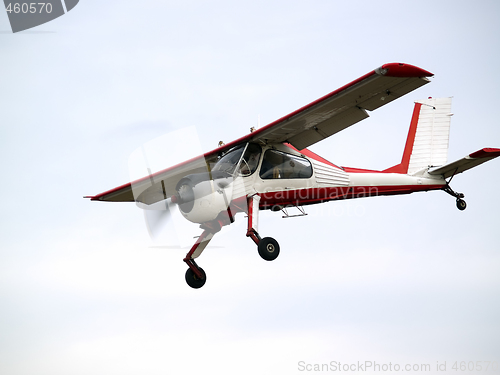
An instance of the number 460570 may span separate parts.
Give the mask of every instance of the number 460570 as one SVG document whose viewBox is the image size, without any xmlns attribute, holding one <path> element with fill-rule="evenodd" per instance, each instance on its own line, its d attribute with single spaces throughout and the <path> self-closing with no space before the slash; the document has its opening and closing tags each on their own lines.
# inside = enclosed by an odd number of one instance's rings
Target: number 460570
<svg viewBox="0 0 500 375">
<path fill-rule="evenodd" d="M 492 361 L 475 361 L 477 362 L 469 361 L 470 362 L 460 361 L 462 362 L 455 361 L 452 367 L 453 370 L 458 371 L 474 371 L 478 372 L 491 370 L 496 371 L 498 370 L 498 364 L 496 361 L 490 362 Z"/>
<path fill-rule="evenodd" d="M 9 3 L 6 8 L 7 13 L 42 13 L 43 11 L 46 13 L 52 13 L 52 4 L 50 3 Z"/>
</svg>

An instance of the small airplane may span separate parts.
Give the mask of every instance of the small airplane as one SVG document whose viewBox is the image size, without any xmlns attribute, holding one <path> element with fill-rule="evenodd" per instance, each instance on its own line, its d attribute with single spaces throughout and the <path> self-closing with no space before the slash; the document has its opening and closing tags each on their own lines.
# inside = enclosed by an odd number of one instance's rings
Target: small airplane
<svg viewBox="0 0 500 375">
<path fill-rule="evenodd" d="M 215 234 L 235 221 L 235 215 L 241 212 L 247 215 L 247 236 L 254 241 L 261 257 L 268 262 L 276 259 L 280 251 L 279 243 L 271 237 L 261 237 L 258 228 L 259 210 L 283 211 L 285 217 L 289 216 L 287 208 L 298 207 L 301 216 L 305 214 L 303 206 L 337 200 L 386 195 L 397 195 L 423 191 L 442 190 L 454 197 L 459 210 L 465 210 L 464 194 L 455 192 L 449 185 L 454 176 L 500 155 L 499 148 L 484 148 L 449 164 L 447 158 L 451 111 L 451 98 L 416 100 L 401 163 L 381 171 L 344 167 L 338 166 L 306 148 L 368 117 L 368 111 L 372 111 L 430 82 L 432 73 L 412 65 L 400 63 L 388 63 L 305 106 L 228 144 L 220 144 L 218 148 L 199 156 L 142 178 L 94 196 L 86 196 L 93 201 L 134 202 L 141 208 L 168 212 L 176 205 L 184 218 L 200 225 L 202 232 L 183 260 L 189 266 L 184 277 L 191 288 L 200 288 L 206 283 L 206 272 L 195 262 Z"/>
</svg>

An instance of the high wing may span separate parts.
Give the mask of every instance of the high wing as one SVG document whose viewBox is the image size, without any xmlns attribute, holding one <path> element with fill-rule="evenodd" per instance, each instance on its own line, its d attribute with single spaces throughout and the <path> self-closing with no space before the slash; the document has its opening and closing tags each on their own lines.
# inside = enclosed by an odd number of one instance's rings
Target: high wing
<svg viewBox="0 0 500 375">
<path fill-rule="evenodd" d="M 305 106 L 290 114 L 264 127 L 253 133 L 253 139 L 268 143 L 285 142 L 292 144 L 296 149 L 301 150 L 338 132 L 368 117 L 367 110 L 372 111 L 430 82 L 426 77 L 434 76 L 432 73 L 411 65 L 399 63 L 392 63 L 384 65 L 377 69 Z"/>
<path fill-rule="evenodd" d="M 441 175 L 446 178 L 456 175 L 481 164 L 499 156 L 500 156 L 500 149 L 492 148 L 484 148 L 469 155 L 463 158 L 448 164 L 435 168 L 429 170 L 428 173 L 432 175 Z"/>
<path fill-rule="evenodd" d="M 198 157 L 130 183 L 118 187 L 97 195 L 85 197 L 94 200 L 119 202 L 139 200 L 144 203 L 151 204 L 171 196 L 175 193 L 175 188 L 178 181 L 187 174 L 203 172 L 207 171 L 207 164 L 211 164 L 216 161 L 217 157 L 231 148 L 246 142 L 258 142 L 262 144 L 286 142 L 301 150 L 350 126 L 368 117 L 367 111 L 372 111 L 430 82 L 426 77 L 430 77 L 434 74 L 409 64 L 395 63 L 390 63 L 382 66 L 346 85 L 287 115 L 247 135 Z"/>
</svg>

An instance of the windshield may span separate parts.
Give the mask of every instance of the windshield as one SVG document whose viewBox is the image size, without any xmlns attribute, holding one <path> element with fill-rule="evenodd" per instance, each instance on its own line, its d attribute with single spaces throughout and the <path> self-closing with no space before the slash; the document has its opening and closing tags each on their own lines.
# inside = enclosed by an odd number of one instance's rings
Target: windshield
<svg viewBox="0 0 500 375">
<path fill-rule="evenodd" d="M 213 169 L 213 171 L 219 171 L 226 172 L 232 174 L 234 171 L 244 149 L 244 145 L 235 148 L 231 150 L 222 157 L 216 164 Z"/>
<path fill-rule="evenodd" d="M 231 150 L 222 157 L 216 164 L 213 169 L 213 171 L 220 171 L 233 174 L 239 161 L 241 160 L 239 172 L 242 176 L 248 176 L 255 172 L 259 163 L 261 152 L 261 147 L 256 144 L 248 144 L 245 153 L 241 159 L 242 154 L 245 149 L 245 145 L 239 146 Z"/>
</svg>

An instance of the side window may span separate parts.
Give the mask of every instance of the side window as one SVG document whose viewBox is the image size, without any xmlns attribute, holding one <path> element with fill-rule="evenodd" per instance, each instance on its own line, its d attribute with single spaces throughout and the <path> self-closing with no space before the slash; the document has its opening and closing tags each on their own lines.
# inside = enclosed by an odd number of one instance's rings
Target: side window
<svg viewBox="0 0 500 375">
<path fill-rule="evenodd" d="M 312 168 L 311 164 L 307 159 L 289 154 L 279 151 L 270 149 L 265 152 L 260 172 L 260 177 L 263 179 L 287 179 L 308 178 L 312 176 Z"/>
</svg>

